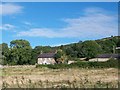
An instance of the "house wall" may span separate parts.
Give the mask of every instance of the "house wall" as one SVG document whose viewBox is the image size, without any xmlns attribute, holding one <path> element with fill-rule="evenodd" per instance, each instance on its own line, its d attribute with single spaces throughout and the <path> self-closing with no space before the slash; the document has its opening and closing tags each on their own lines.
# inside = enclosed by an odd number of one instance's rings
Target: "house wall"
<svg viewBox="0 0 120 90">
<path fill-rule="evenodd" d="M 104 62 L 109 60 L 109 58 L 92 58 L 94 59 L 89 59 L 89 61 L 97 61 Z"/>
<path fill-rule="evenodd" d="M 68 61 L 68 64 L 71 64 L 77 62 L 75 61 Z"/>
<path fill-rule="evenodd" d="M 38 64 L 55 64 L 56 63 L 54 58 L 38 58 Z"/>
<path fill-rule="evenodd" d="M 87 58 L 78 58 L 81 60 L 85 60 Z"/>
</svg>

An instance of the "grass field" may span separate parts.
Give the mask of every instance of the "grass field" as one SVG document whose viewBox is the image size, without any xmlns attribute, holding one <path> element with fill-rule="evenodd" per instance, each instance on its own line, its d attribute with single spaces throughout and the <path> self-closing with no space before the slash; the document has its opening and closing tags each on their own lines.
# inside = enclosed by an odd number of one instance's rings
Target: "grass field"
<svg viewBox="0 0 120 90">
<path fill-rule="evenodd" d="M 116 68 L 96 69 L 90 69 L 80 68 L 62 69 L 50 69 L 45 67 L 41 68 L 35 68 L 35 66 L 15 66 L 13 67 L 4 67 L 2 71 L 3 81 L 3 88 L 118 88 L 118 69 Z"/>
</svg>

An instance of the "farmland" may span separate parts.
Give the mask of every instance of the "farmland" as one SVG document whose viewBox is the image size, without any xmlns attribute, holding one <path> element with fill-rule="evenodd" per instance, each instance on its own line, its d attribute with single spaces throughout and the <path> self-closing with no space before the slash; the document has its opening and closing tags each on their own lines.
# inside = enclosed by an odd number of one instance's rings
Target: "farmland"
<svg viewBox="0 0 120 90">
<path fill-rule="evenodd" d="M 93 68 L 89 69 L 83 68 L 78 68 L 60 69 L 50 69 L 46 67 L 37 68 L 33 65 L 24 66 L 24 65 L 22 66 L 4 66 L 3 71 L 2 69 L 3 81 L 3 88 L 117 88 L 118 86 L 118 69 L 116 68 L 101 68 L 97 69 Z"/>
</svg>

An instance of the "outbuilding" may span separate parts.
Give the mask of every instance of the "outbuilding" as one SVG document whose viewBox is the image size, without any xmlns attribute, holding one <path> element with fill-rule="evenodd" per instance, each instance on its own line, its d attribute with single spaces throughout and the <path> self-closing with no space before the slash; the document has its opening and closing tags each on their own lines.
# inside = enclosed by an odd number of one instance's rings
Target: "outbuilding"
<svg viewBox="0 0 120 90">
<path fill-rule="evenodd" d="M 120 59 L 120 55 L 118 54 L 99 54 L 96 58 L 90 59 L 88 60 L 91 61 L 104 61 L 102 62 L 107 61 L 111 58 L 118 59 Z"/>
</svg>

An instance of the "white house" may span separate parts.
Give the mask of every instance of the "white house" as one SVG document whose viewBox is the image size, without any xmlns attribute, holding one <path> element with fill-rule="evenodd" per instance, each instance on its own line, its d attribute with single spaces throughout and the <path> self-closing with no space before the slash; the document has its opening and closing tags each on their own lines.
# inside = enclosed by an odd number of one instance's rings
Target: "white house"
<svg viewBox="0 0 120 90">
<path fill-rule="evenodd" d="M 56 53 L 43 53 L 39 55 L 38 58 L 38 64 L 55 64 L 56 62 L 54 58 L 55 54 Z"/>
</svg>

